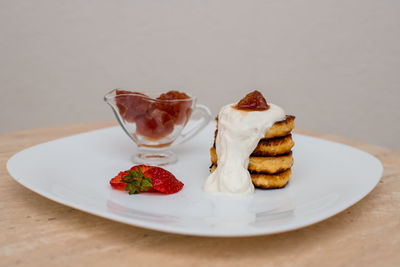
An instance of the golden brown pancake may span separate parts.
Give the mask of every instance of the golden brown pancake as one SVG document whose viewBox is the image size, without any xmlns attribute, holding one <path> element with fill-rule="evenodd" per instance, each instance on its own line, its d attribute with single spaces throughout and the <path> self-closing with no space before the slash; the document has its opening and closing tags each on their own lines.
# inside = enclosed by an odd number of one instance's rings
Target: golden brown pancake
<svg viewBox="0 0 400 267">
<path fill-rule="evenodd" d="M 251 156 L 274 156 L 289 153 L 294 145 L 294 142 L 292 138 L 291 134 L 290 134 L 286 136 L 269 139 L 261 139 L 258 144 L 254 151 L 252 152 Z M 213 147 L 215 147 L 215 140 L 214 143 Z"/>
<path fill-rule="evenodd" d="M 290 180 L 291 174 L 291 169 L 288 169 L 288 170 L 274 174 L 252 173 L 251 174 L 250 173 L 253 184 L 257 187 L 265 189 L 281 188 L 285 186 L 288 182 Z"/>
<path fill-rule="evenodd" d="M 289 169 L 293 165 L 293 161 L 292 152 L 283 155 L 270 157 L 256 157 L 250 156 L 248 168 L 249 171 L 253 172 L 273 174 L 279 172 Z M 215 148 L 210 148 L 211 161 L 213 165 L 217 165 L 217 157 Z"/>
<path fill-rule="evenodd" d="M 274 174 L 256 173 L 250 173 L 251 178 L 254 185 L 259 188 L 268 189 L 281 188 L 285 186 L 288 182 L 290 179 L 291 173 L 291 169 L 287 169 L 287 170 Z M 215 171 L 216 165 L 212 165 L 210 170 L 211 172 Z"/>
<path fill-rule="evenodd" d="M 265 138 L 272 138 L 285 136 L 289 134 L 293 130 L 295 126 L 294 122 L 295 118 L 295 116 L 291 115 L 286 115 L 285 120 L 279 121 L 273 124 L 273 125 L 266 133 L 264 137 Z M 217 129 L 218 127 L 218 119 L 216 119 L 217 121 Z M 216 131 L 215 136 L 218 135 Z"/>
<path fill-rule="evenodd" d="M 285 136 L 289 134 L 294 128 L 295 126 L 294 122 L 295 118 L 295 116 L 291 115 L 286 115 L 286 116 L 285 120 L 274 123 L 272 127 L 267 131 L 264 137 L 265 138 L 271 138 Z"/>
<path fill-rule="evenodd" d="M 289 153 L 294 145 L 294 142 L 291 134 L 282 137 L 278 137 L 270 139 L 261 139 L 258 144 L 254 151 L 252 152 L 251 156 L 274 156 Z"/>
</svg>

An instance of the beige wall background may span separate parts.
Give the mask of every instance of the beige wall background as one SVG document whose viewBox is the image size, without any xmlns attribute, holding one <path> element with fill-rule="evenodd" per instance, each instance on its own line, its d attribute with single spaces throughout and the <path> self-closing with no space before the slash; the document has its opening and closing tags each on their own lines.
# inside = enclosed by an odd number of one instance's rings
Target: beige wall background
<svg viewBox="0 0 400 267">
<path fill-rule="evenodd" d="M 400 0 L 273 1 L 171 1 L 86 1 L 6 1 L 0 0 L 0 87 L 1 93 L 0 134 L 17 130 L 72 123 L 114 119 L 109 108 L 102 100 L 103 94 L 114 87 L 125 87 L 137 90 L 165 90 L 177 88 L 194 94 L 216 114 L 221 106 L 239 99 L 249 90 L 260 89 L 269 101 L 281 105 L 289 113 L 296 115 L 298 128 L 340 135 L 400 150 L 400 113 L 398 108 L 400 99 Z"/>
</svg>

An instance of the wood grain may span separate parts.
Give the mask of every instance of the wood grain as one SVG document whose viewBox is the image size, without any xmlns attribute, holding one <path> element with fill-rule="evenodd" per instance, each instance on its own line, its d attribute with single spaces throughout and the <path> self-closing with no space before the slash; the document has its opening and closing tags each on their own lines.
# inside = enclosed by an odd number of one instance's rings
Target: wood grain
<svg viewBox="0 0 400 267">
<path fill-rule="evenodd" d="M 347 139 L 340 137 L 303 131 L 296 132 L 336 141 L 357 147 L 378 157 L 384 165 L 384 176 L 376 188 L 366 197 L 358 203 L 339 214 L 318 224 L 298 230 L 280 234 L 247 238 L 206 238 L 177 235 L 148 230 L 126 225 L 97 217 L 56 203 L 34 193 L 15 182 L 6 171 L 6 161 L 15 153 L 30 146 L 72 134 L 114 125 L 108 122 L 101 122 L 31 130 L 7 134 L 0 137 L 0 266 L 173 266 L 345 266 L 400 266 L 400 155 L 384 148 Z"/>
</svg>

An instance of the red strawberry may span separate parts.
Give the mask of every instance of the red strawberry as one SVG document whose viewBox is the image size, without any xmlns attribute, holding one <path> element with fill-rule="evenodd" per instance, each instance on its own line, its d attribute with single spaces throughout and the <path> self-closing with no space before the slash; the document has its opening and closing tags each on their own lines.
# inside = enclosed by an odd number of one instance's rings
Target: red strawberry
<svg viewBox="0 0 400 267">
<path fill-rule="evenodd" d="M 143 165 L 137 165 L 130 168 L 130 170 L 137 171 L 138 171 L 138 167 L 140 167 L 141 171 L 144 173 L 148 170 L 152 168 L 154 168 L 154 166 L 145 165 L 141 164 Z"/>
<path fill-rule="evenodd" d="M 120 190 L 125 190 L 129 192 L 129 194 L 134 194 L 145 191 L 157 191 L 162 193 L 169 194 L 175 193 L 179 191 L 183 188 L 184 184 L 175 178 L 173 174 L 159 167 L 150 166 L 146 165 L 138 165 L 134 166 L 129 170 L 121 172 L 115 177 L 111 179 L 110 183 L 113 188 Z"/>
<path fill-rule="evenodd" d="M 162 192 L 160 193 L 170 194 L 178 192 L 183 188 L 184 184 L 175 178 L 175 176 L 171 173 L 170 172 L 159 167 L 153 167 L 143 173 L 152 180 L 153 188 L 157 191 Z"/>
<path fill-rule="evenodd" d="M 119 174 L 110 180 L 110 182 L 111 186 L 115 189 L 121 190 L 125 190 L 126 183 L 121 182 L 121 180 L 125 178 L 123 177 L 129 174 L 127 171 L 122 171 L 124 172 L 119 172 Z"/>
<path fill-rule="evenodd" d="M 143 165 L 137 165 L 130 168 L 131 171 L 134 171 L 139 172 L 139 167 L 146 178 L 150 178 L 144 173 L 147 171 L 152 168 L 154 168 L 154 166 L 145 165 L 141 164 Z M 152 186 L 147 188 L 149 189 L 145 191 L 149 192 L 153 192 L 155 191 L 153 187 Z"/>
</svg>

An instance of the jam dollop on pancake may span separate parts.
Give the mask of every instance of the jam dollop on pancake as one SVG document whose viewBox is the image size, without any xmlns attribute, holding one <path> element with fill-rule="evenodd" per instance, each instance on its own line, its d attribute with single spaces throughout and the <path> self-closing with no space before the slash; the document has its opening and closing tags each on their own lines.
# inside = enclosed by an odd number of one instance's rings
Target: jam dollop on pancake
<svg viewBox="0 0 400 267">
<path fill-rule="evenodd" d="M 268 110 L 269 106 L 266 101 L 262 94 L 259 91 L 255 90 L 247 95 L 237 103 L 236 108 L 240 110 L 253 111 L 261 111 Z"/>
</svg>

